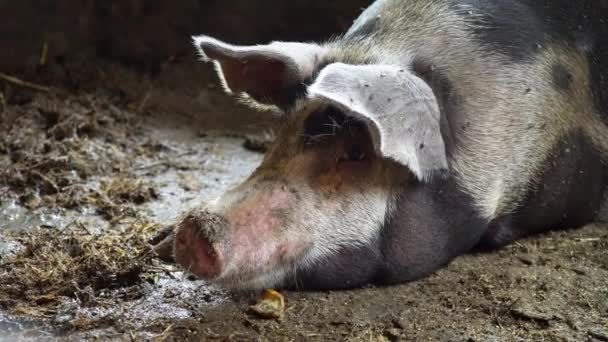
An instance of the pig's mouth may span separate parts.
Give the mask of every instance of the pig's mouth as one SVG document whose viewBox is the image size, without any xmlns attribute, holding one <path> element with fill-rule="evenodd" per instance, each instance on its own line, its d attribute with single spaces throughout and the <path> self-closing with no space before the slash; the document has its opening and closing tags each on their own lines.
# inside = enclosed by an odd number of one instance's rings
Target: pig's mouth
<svg viewBox="0 0 608 342">
<path fill-rule="evenodd" d="M 221 237 L 214 239 L 201 233 L 200 229 L 195 225 L 182 222 L 175 234 L 174 254 L 176 262 L 191 274 L 199 278 L 224 287 L 235 289 L 244 289 L 270 287 L 283 282 L 297 267 L 297 262 L 304 260 L 312 243 L 303 240 L 291 238 L 269 238 L 263 234 L 244 234 L 232 233 L 224 231 Z"/>
</svg>

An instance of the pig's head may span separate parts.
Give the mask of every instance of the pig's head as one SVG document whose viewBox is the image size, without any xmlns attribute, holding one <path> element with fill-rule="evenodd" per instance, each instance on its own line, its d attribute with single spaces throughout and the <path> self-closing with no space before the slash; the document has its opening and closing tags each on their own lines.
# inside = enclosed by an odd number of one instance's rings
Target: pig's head
<svg viewBox="0 0 608 342">
<path fill-rule="evenodd" d="M 263 162 L 249 178 L 214 201 L 185 215 L 178 225 L 175 234 L 175 260 L 194 275 L 225 287 L 252 289 L 284 285 L 307 286 L 306 281 L 317 282 L 320 287 L 342 287 L 372 280 L 376 267 L 381 267 L 382 252 L 372 247 L 378 242 L 395 202 L 395 191 L 414 182 L 424 182 L 447 169 L 445 149 L 439 127 L 439 109 L 431 88 L 421 79 L 405 68 L 388 65 L 351 65 L 340 63 L 323 63 L 326 49 L 315 44 L 275 43 L 264 46 L 235 47 L 207 37 L 195 37 L 195 44 L 204 60 L 214 62 L 226 90 L 233 93 L 245 93 L 255 101 L 275 105 L 285 110 L 283 126 Z"/>
</svg>

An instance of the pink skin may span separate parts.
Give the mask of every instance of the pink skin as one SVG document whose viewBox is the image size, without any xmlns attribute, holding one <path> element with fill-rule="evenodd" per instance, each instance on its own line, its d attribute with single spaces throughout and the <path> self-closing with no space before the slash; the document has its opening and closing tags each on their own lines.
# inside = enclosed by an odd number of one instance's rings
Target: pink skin
<svg viewBox="0 0 608 342">
<path fill-rule="evenodd" d="M 196 228 L 189 226 L 182 226 L 178 231 L 175 238 L 175 261 L 190 271 L 189 272 L 203 278 L 212 278 L 216 276 L 221 272 L 222 262 L 222 254 L 218 253 L 216 248 L 198 234 Z"/>
<path fill-rule="evenodd" d="M 295 197 L 292 193 L 282 190 L 261 191 L 230 208 L 222 215 L 228 224 L 227 231 L 221 241 L 212 243 L 205 238 L 205 227 L 194 227 L 182 224 L 177 230 L 175 244 L 175 261 L 195 275 L 204 279 L 217 280 L 230 278 L 232 274 L 238 273 L 241 280 L 245 277 L 253 277 L 273 268 L 284 258 L 289 258 L 296 255 L 303 250 L 304 244 L 296 242 L 297 237 L 285 235 L 282 219 L 280 213 L 295 205 Z"/>
</svg>

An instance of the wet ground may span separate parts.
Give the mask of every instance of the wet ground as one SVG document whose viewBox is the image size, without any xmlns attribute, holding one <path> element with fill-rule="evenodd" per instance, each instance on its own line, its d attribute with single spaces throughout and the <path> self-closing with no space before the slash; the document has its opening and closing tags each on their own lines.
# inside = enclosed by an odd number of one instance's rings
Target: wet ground
<svg viewBox="0 0 608 342">
<path fill-rule="evenodd" d="M 463 256 L 428 279 L 398 286 L 337 292 L 285 293 L 286 312 L 281 320 L 258 319 L 248 309 L 260 294 L 232 294 L 187 277 L 178 268 L 152 258 L 146 241 L 190 206 L 208 200 L 245 177 L 260 163 L 263 154 L 245 147 L 244 135 L 211 133 L 209 120 L 194 124 L 191 117 L 145 106 L 149 94 L 125 98 L 103 88 L 59 93 L 24 89 L 20 86 L 4 84 L 0 114 L 0 340 L 152 340 L 157 341 L 210 340 L 330 340 L 377 341 L 410 340 L 473 341 L 608 341 L 608 226 L 594 225 L 567 232 L 556 232 L 522 241 L 495 253 Z M 218 117 L 214 112 L 200 112 L 199 117 Z M 216 101 L 208 94 L 198 101 Z"/>
</svg>

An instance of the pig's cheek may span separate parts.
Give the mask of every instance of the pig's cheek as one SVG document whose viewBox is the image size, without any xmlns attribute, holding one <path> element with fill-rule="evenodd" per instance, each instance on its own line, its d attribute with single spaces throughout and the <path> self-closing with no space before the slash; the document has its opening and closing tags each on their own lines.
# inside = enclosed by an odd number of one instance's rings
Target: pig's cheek
<svg viewBox="0 0 608 342">
<path fill-rule="evenodd" d="M 295 204 L 295 195 L 287 191 L 280 191 L 266 193 L 261 193 L 250 198 L 231 210 L 227 215 L 228 220 L 236 229 L 252 229 L 270 233 L 273 231 L 280 231 L 279 227 L 282 215 L 278 215 L 278 213 L 284 213 L 289 211 Z"/>
<path fill-rule="evenodd" d="M 319 191 L 323 193 L 329 194 L 336 193 L 340 192 L 344 181 L 343 175 L 335 169 L 330 170 L 317 176 L 316 180 L 314 182 L 314 187 Z"/>
<path fill-rule="evenodd" d="M 235 257 L 239 259 L 244 258 L 248 259 L 255 258 L 266 259 L 271 255 L 276 254 L 275 248 L 288 237 L 284 236 L 286 219 L 290 211 L 295 205 L 295 197 L 292 193 L 284 191 L 275 191 L 268 193 L 262 193 L 249 199 L 236 208 L 227 213 L 226 217 L 231 227 L 231 245 Z"/>
<path fill-rule="evenodd" d="M 373 177 L 374 170 L 373 166 L 375 161 L 371 159 L 365 159 L 367 160 L 355 161 L 342 161 L 337 165 L 336 170 L 341 176 L 344 182 L 351 183 L 368 180 Z"/>
<path fill-rule="evenodd" d="M 282 244 L 277 247 L 270 257 L 270 261 L 271 260 L 276 263 L 287 262 L 295 256 L 301 255 L 304 251 L 307 245 L 304 241 L 293 241 L 291 242 L 287 242 Z"/>
<path fill-rule="evenodd" d="M 342 161 L 338 162 L 330 168 L 326 168 L 322 173 L 319 173 L 314 181 L 315 188 L 325 193 L 339 194 L 347 189 L 350 185 L 369 181 L 369 178 L 374 176 L 371 173 L 371 161 Z"/>
</svg>

